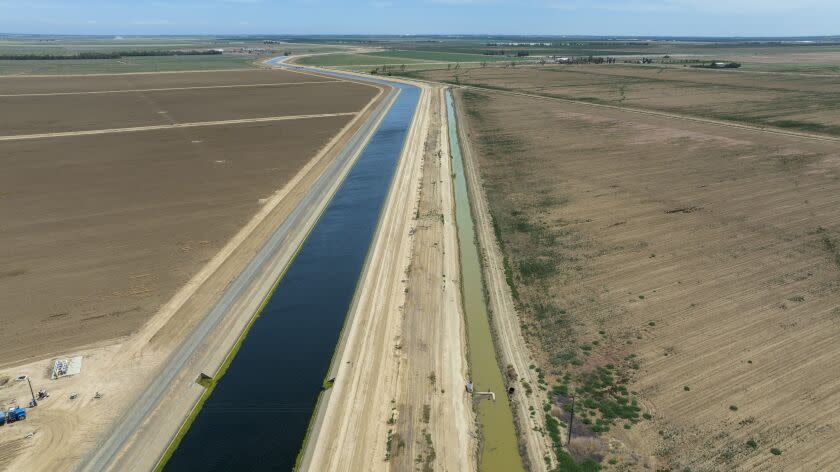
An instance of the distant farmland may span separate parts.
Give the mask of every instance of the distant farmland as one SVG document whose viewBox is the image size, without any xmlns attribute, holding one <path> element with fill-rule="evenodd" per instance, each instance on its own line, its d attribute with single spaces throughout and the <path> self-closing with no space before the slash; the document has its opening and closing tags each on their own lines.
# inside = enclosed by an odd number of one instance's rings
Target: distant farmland
<svg viewBox="0 0 840 472">
<path fill-rule="evenodd" d="M 302 65 L 333 67 L 367 65 L 389 65 L 434 63 L 447 62 L 451 63 L 468 62 L 489 62 L 518 61 L 524 59 L 512 57 L 493 55 L 458 53 L 431 51 L 383 51 L 374 53 L 354 54 L 335 54 L 312 56 L 301 58 L 296 62 Z"/>
<path fill-rule="evenodd" d="M 496 67 L 427 71 L 422 73 L 422 77 L 440 81 L 538 94 L 543 96 L 674 113 L 693 116 L 840 136 L 840 96 L 836 92 L 840 87 L 840 75 L 769 74 L 756 72 L 701 70 L 677 67 L 662 67 L 576 65 L 572 66 L 534 66 L 502 69 Z"/>
</svg>

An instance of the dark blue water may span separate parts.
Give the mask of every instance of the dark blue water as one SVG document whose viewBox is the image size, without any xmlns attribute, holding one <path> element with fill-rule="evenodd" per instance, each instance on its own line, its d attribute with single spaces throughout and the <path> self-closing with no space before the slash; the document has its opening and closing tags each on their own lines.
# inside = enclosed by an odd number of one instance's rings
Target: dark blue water
<svg viewBox="0 0 840 472">
<path fill-rule="evenodd" d="M 254 323 L 226 374 L 220 380 L 164 470 L 172 471 L 292 470 L 334 351 L 419 98 L 417 87 L 400 85 L 401 93 L 312 231 L 259 317 Z"/>
</svg>

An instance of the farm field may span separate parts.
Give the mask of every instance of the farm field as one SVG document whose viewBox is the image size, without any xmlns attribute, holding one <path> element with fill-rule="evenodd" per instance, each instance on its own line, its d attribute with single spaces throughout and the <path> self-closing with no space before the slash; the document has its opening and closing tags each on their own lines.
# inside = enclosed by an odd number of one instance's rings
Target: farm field
<svg viewBox="0 0 840 472">
<path fill-rule="evenodd" d="M 0 364 L 5 365 L 128 334 L 138 329 L 238 231 L 278 191 L 376 95 L 377 88 L 281 71 L 254 71 L 97 77 L 58 81 L 52 78 L 0 79 L 3 136 L 0 145 L 0 221 L 0 245 L 5 263 L 0 274 L 0 297 L 4 302 L 0 340 Z M 62 131 L 97 130 L 138 126 L 158 126 L 156 130 L 20 139 L 16 135 Z M 223 125 L 176 128 L 181 124 L 218 120 L 244 120 Z M 140 91 L 164 86 L 181 89 L 155 92 Z M 316 113 L 326 117 L 296 118 Z M 260 122 L 264 117 L 283 120 Z"/>
<path fill-rule="evenodd" d="M 259 40 L 243 38 L 166 36 L 134 37 L 21 36 L 0 36 L 0 55 L 48 54 L 58 56 L 69 56 L 81 53 L 116 53 L 125 52 L 223 49 L 228 52 L 219 55 L 175 56 L 129 56 L 113 59 L 12 60 L 0 58 L 0 76 L 11 75 L 62 75 L 208 70 L 251 69 L 258 67 L 258 62 L 266 54 L 281 54 L 287 52 L 293 54 L 339 51 L 347 48 L 335 45 L 277 42 L 266 44 Z M 241 49 L 252 51 L 252 53 L 240 53 Z M 264 50 L 261 56 L 255 49 Z"/>
<path fill-rule="evenodd" d="M 15 75 L 54 75 L 99 74 L 208 70 L 247 69 L 255 68 L 255 62 L 260 58 L 252 55 L 223 54 L 204 56 L 169 56 L 129 57 L 117 59 L 89 59 L 45 60 L 0 60 L 0 76 Z"/>
<path fill-rule="evenodd" d="M 460 53 L 429 51 L 385 51 L 368 53 L 346 54 L 329 54 L 304 57 L 296 61 L 298 64 L 323 67 L 348 67 L 384 65 L 415 65 L 448 63 L 473 62 L 477 63 L 484 62 L 509 62 L 513 60 L 520 61 L 524 59 L 501 56 L 483 55 L 479 53 Z"/>
<path fill-rule="evenodd" d="M 623 65 L 567 65 L 552 66 L 465 68 L 457 70 L 440 69 L 413 73 L 419 77 L 458 84 L 525 92 L 544 96 L 672 113 L 815 133 L 840 135 L 840 98 L 835 92 L 840 86 L 840 75 L 773 74 L 742 71 L 728 71 L 682 68 Z"/>
<path fill-rule="evenodd" d="M 825 470 L 840 461 L 840 450 L 833 446 L 840 440 L 840 383 L 834 373 L 840 357 L 834 338 L 840 318 L 838 274 L 840 270 L 840 219 L 836 210 L 840 191 L 840 156 L 835 143 L 545 99 L 515 96 L 489 91 L 462 90 L 457 93 L 469 143 L 476 157 L 509 269 L 508 274 L 526 338 L 546 380 L 557 421 L 568 422 L 569 394 L 576 393 L 575 439 L 569 451 L 576 460 L 591 457 L 627 470 Z"/>
<path fill-rule="evenodd" d="M 353 93 L 359 88 L 355 83 L 323 80 L 282 82 L 282 76 L 273 76 L 271 72 L 257 72 L 269 81 L 265 84 L 252 84 L 242 87 L 212 86 L 192 89 L 186 87 L 169 90 L 92 94 L 83 92 L 60 95 L 54 94 L 37 96 L 33 95 L 0 97 L 0 104 L 8 114 L 3 121 L 4 134 L 10 135 L 167 125 L 174 123 L 209 122 L 215 121 L 253 119 L 285 115 L 291 110 L 296 115 L 311 115 L 337 113 L 353 113 L 366 104 L 370 96 Z M 79 114 L 86 107 L 92 107 L 97 113 Z M 314 94 L 318 94 L 319 100 L 311 100 Z M 51 120 L 43 120 L 48 115 Z"/>
</svg>

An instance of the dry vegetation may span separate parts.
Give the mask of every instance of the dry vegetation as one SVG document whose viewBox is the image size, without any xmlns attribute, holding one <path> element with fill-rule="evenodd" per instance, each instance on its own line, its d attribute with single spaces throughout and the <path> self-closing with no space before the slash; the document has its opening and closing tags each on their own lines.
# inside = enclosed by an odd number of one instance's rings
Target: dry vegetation
<svg viewBox="0 0 840 472">
<path fill-rule="evenodd" d="M 523 329 L 553 393 L 554 405 L 545 407 L 561 422 L 568 421 L 569 396 L 576 392 L 576 436 L 601 438 L 575 442 L 570 452 L 579 461 L 587 457 L 603 460 L 602 467 L 632 469 L 646 465 L 653 470 L 823 470 L 840 461 L 839 383 L 835 373 L 840 357 L 835 341 L 840 319 L 840 219 L 837 208 L 840 185 L 840 155 L 836 144 L 590 106 L 487 92 L 466 91 L 459 94 L 500 239 L 508 259 L 508 274 L 521 311 Z M 610 76 L 583 68 L 577 73 L 536 70 L 471 71 L 497 86 L 538 89 L 539 93 L 571 93 L 569 81 L 610 83 Z M 702 72 L 665 71 L 662 76 L 685 74 L 672 83 L 639 77 L 639 95 L 649 86 L 657 90 L 648 101 L 686 107 L 701 106 L 696 94 L 720 85 L 685 84 L 702 80 Z M 744 87 L 727 92 L 759 101 L 765 95 L 825 96 L 818 85 L 806 81 L 796 84 L 803 92 Z M 739 105 L 720 98 L 716 110 L 725 114 Z M 685 105 L 664 93 L 665 89 L 686 94 Z M 759 107 L 741 102 L 747 116 Z M 556 77 L 534 85 L 530 77 Z M 786 107 L 770 97 L 767 106 Z"/>
<path fill-rule="evenodd" d="M 840 135 L 840 96 L 836 92 L 840 86 L 840 75 L 771 74 L 758 72 L 708 70 L 685 68 L 621 65 L 568 65 L 564 66 L 539 66 L 508 68 L 495 67 L 423 72 L 422 77 L 454 83 L 527 92 L 546 96 L 674 113 L 817 133 Z"/>
</svg>

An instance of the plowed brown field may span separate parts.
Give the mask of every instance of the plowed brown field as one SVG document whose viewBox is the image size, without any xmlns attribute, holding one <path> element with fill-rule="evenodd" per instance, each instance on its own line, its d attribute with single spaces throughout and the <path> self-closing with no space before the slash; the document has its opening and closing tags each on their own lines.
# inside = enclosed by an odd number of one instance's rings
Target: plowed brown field
<svg viewBox="0 0 840 472">
<path fill-rule="evenodd" d="M 277 71 L 253 71 L 51 78 L 0 78 L 0 136 L 53 132 L 313 114 L 353 112 L 343 116 L 111 134 L 3 141 L 0 145 L 0 321 L 0 365 L 18 363 L 25 359 L 67 352 L 70 348 L 131 333 L 145 322 L 261 209 L 263 202 L 277 192 L 375 96 L 378 89 L 356 83 L 329 81 L 317 76 Z M 169 86 L 178 90 L 133 92 Z M 88 91 L 110 91 L 102 94 L 76 94 Z M 66 92 L 70 94 L 7 96 Z"/>
</svg>

